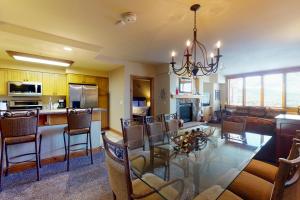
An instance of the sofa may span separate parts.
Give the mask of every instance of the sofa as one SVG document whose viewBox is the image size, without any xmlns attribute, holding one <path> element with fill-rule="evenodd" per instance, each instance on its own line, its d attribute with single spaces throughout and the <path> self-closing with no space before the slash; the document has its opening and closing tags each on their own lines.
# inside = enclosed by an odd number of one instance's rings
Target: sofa
<svg viewBox="0 0 300 200">
<path fill-rule="evenodd" d="M 265 107 L 261 107 L 239 106 L 233 106 L 227 105 L 226 104 L 225 109 L 226 116 L 230 116 L 234 117 L 239 118 L 241 117 L 246 119 L 246 131 L 261 134 L 271 135 L 275 135 L 276 121 L 275 117 L 279 115 L 280 114 L 284 114 L 287 112 L 283 109 L 278 109 Z"/>
<path fill-rule="evenodd" d="M 275 117 L 280 114 L 284 114 L 287 112 L 283 109 L 276 109 L 264 107 L 234 106 L 225 106 L 225 114 L 224 119 L 228 119 L 232 121 L 240 121 L 242 117 L 246 121 L 246 125 L 245 132 L 251 132 L 264 135 L 269 135 L 273 137 L 261 150 L 261 151 L 256 154 L 255 159 L 261 160 L 263 161 L 276 163 L 275 155 L 275 151 L 276 129 L 276 121 Z"/>
</svg>

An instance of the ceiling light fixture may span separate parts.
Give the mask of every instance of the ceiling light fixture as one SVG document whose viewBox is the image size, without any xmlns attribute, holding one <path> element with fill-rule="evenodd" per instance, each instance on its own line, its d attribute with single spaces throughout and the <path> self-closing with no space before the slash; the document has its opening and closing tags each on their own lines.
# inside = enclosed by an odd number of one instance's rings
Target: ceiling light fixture
<svg viewBox="0 0 300 200">
<path fill-rule="evenodd" d="M 41 56 L 24 53 L 17 52 L 13 51 L 6 51 L 8 54 L 16 60 L 30 62 L 43 64 L 59 66 L 64 67 L 68 67 L 74 63 L 73 61 L 60 59 L 52 58 Z"/>
<path fill-rule="evenodd" d="M 216 45 L 216 56 L 212 52 L 210 55 L 210 63 L 208 58 L 206 49 L 204 45 L 197 40 L 197 31 L 196 16 L 198 9 L 199 11 L 200 5 L 198 4 L 193 4 L 190 9 L 194 12 L 194 20 L 193 37 L 193 41 L 187 40 L 186 45 L 187 46 L 184 52 L 184 56 L 182 60 L 182 65 L 180 68 L 176 68 L 176 63 L 174 59 L 176 54 L 174 50 L 171 54 L 172 60 L 170 63 L 171 66 L 170 73 L 174 73 L 179 76 L 187 76 L 191 77 L 204 76 L 212 74 L 217 72 L 219 65 L 219 61 L 221 56 L 220 51 L 221 42 L 219 40 Z M 197 55 L 198 52 L 201 55 Z"/>
<path fill-rule="evenodd" d="M 65 51 L 72 51 L 72 48 L 71 47 L 67 47 L 67 46 L 63 48 Z"/>
</svg>

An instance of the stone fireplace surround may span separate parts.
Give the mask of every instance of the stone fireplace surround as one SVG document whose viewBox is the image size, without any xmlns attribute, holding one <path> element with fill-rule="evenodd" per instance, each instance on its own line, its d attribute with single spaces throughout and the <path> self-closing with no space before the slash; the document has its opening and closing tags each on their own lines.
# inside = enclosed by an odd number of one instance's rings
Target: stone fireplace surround
<svg viewBox="0 0 300 200">
<path fill-rule="evenodd" d="M 179 107 L 180 109 L 180 104 L 184 104 L 191 103 L 192 105 L 192 112 L 193 116 L 192 117 L 192 121 L 199 121 L 200 116 L 201 106 L 200 99 L 198 98 L 177 98 L 176 101 L 176 110 L 177 114 L 179 117 L 180 119 L 180 112 L 178 111 L 180 111 Z"/>
</svg>

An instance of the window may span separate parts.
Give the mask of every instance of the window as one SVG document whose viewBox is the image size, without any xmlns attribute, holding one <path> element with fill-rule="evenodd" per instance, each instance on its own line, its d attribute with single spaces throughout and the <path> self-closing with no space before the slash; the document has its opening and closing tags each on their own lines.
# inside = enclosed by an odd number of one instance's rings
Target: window
<svg viewBox="0 0 300 200">
<path fill-rule="evenodd" d="M 245 84 L 246 94 L 245 100 L 246 106 L 260 106 L 261 104 L 261 76 L 255 76 L 251 77 L 246 77 L 245 80 Z"/>
<path fill-rule="evenodd" d="M 282 102 L 282 89 L 283 75 L 281 74 L 273 74 L 269 75 L 265 75 L 264 78 L 264 106 L 277 107 L 283 107 Z"/>
<path fill-rule="evenodd" d="M 286 76 L 286 106 L 289 107 L 296 107 L 300 106 L 300 89 L 299 85 L 300 81 L 300 72 L 294 72 L 292 73 L 287 73 Z"/>
<path fill-rule="evenodd" d="M 192 80 L 189 78 L 179 78 L 179 92 L 182 93 L 192 93 Z"/>
<path fill-rule="evenodd" d="M 229 79 L 229 104 L 232 105 L 243 105 L 243 78 L 238 78 L 234 79 Z"/>
</svg>

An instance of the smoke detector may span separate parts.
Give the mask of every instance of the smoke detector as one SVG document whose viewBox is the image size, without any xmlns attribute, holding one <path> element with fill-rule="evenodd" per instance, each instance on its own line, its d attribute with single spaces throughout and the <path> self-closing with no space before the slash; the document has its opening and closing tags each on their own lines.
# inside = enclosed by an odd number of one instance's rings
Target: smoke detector
<svg viewBox="0 0 300 200">
<path fill-rule="evenodd" d="M 121 19 L 116 22 L 116 25 L 121 26 L 123 26 L 127 24 L 136 22 L 137 19 L 137 15 L 135 13 L 131 12 L 126 12 L 121 14 Z"/>
</svg>

